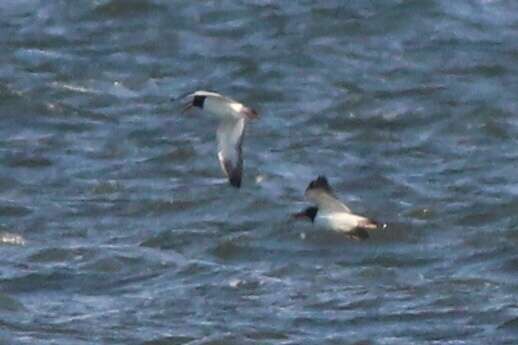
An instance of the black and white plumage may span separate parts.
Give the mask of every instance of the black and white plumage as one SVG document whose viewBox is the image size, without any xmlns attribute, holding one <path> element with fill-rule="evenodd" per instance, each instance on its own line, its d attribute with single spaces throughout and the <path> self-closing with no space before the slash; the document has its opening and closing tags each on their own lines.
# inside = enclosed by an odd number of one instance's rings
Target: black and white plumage
<svg viewBox="0 0 518 345">
<path fill-rule="evenodd" d="M 312 202 L 316 204 L 316 206 L 306 208 L 305 210 L 294 215 L 295 218 L 302 218 L 310 220 L 315 224 L 320 227 L 344 233 L 351 238 L 356 239 L 365 239 L 369 238 L 368 230 L 378 229 L 380 226 L 374 221 L 359 215 L 353 214 L 350 209 L 335 196 L 325 176 L 319 176 L 318 178 L 310 182 L 305 192 L 305 197 Z M 387 227 L 384 224 L 382 228 Z"/>
<path fill-rule="evenodd" d="M 200 90 L 185 96 L 186 104 L 184 105 L 183 112 L 187 111 L 193 108 L 197 107 L 218 118 L 220 122 L 217 131 L 218 158 L 223 171 L 227 176 L 231 185 L 239 189 L 241 185 L 243 165 L 242 150 L 242 145 L 247 121 L 251 119 L 255 119 L 259 116 L 255 110 L 218 93 Z"/>
</svg>

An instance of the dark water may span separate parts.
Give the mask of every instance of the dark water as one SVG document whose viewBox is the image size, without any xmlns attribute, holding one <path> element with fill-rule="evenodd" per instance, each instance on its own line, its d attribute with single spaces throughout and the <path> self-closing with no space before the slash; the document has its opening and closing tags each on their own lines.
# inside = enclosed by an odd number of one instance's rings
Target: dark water
<svg viewBox="0 0 518 345">
<path fill-rule="evenodd" d="M 0 316 L 0 344 L 517 344 L 518 331 L 518 4 L 515 0 L 345 1 L 53 1 L 7 0 L 0 2 Z M 230 188 L 220 172 L 214 147 L 215 123 L 200 114 L 181 115 L 169 98 L 199 88 L 218 90 L 257 108 L 263 117 L 248 128 L 244 148 L 246 174 L 241 191 Z M 317 174 L 326 174 L 342 199 L 354 210 L 391 224 L 388 230 L 373 234 L 369 242 L 357 242 L 289 220 L 288 215 L 304 207 L 303 190 Z"/>
</svg>

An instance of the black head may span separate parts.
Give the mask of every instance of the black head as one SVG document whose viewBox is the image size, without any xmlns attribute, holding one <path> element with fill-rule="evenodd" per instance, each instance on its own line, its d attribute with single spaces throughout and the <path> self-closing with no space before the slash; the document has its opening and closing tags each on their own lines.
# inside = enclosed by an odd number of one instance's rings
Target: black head
<svg viewBox="0 0 518 345">
<path fill-rule="evenodd" d="M 194 107 L 198 107 L 201 109 L 203 109 L 204 103 L 207 96 L 201 95 L 197 95 L 193 97 L 192 106 Z"/>
<path fill-rule="evenodd" d="M 199 107 L 197 108 L 203 109 L 204 103 L 207 96 L 203 95 L 196 95 L 191 98 L 189 98 L 187 103 L 184 104 L 182 109 L 182 113 L 184 113 L 190 110 L 194 107 Z M 175 100 L 173 97 L 173 101 Z"/>
<path fill-rule="evenodd" d="M 316 179 L 311 181 L 308 186 L 306 190 L 307 191 L 313 189 L 322 189 L 326 191 L 331 192 L 331 188 L 326 177 L 322 175 Z"/>
<path fill-rule="evenodd" d="M 314 220 L 317 214 L 318 210 L 318 208 L 316 207 L 309 207 L 304 210 L 304 211 L 294 214 L 292 217 L 296 219 L 308 219 L 314 222 Z"/>
</svg>

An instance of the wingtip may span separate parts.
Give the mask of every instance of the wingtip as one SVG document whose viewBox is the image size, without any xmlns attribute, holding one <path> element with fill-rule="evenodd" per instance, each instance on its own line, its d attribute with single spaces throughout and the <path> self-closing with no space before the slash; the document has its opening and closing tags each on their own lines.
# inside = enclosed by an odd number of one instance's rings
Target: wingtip
<svg viewBox="0 0 518 345">
<path fill-rule="evenodd" d="M 229 180 L 230 185 L 238 189 L 241 187 L 241 179 L 239 178 L 234 178 L 230 177 Z"/>
<path fill-rule="evenodd" d="M 238 164 L 235 168 L 231 161 L 223 158 L 220 152 L 218 155 L 222 169 L 227 176 L 228 180 L 230 184 L 231 185 L 236 188 L 240 188 L 241 187 L 242 175 L 242 164 Z"/>
<path fill-rule="evenodd" d="M 320 188 L 325 190 L 327 191 L 331 191 L 331 188 L 325 175 L 319 175 L 318 177 L 310 182 L 306 190 L 307 191 L 312 189 L 316 189 Z"/>
</svg>

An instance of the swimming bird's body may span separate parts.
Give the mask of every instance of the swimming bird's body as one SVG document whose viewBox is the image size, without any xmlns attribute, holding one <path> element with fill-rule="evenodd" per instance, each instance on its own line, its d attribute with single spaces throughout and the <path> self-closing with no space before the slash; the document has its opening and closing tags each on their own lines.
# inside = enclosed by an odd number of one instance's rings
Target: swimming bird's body
<svg viewBox="0 0 518 345">
<path fill-rule="evenodd" d="M 257 112 L 253 109 L 242 104 L 230 98 L 214 92 L 202 91 L 197 91 L 186 96 L 187 103 L 183 109 L 184 112 L 196 107 L 201 109 L 215 116 L 220 122 L 217 131 L 218 157 L 222 169 L 227 176 L 231 185 L 237 188 L 241 186 L 242 173 L 243 167 L 242 148 L 242 144 L 247 121 L 258 117 Z"/>
<path fill-rule="evenodd" d="M 294 215 L 297 218 L 306 218 L 312 221 L 316 225 L 323 228 L 345 233 L 348 236 L 354 239 L 365 239 L 369 238 L 368 230 L 378 229 L 378 224 L 374 221 L 362 216 L 354 214 L 351 211 L 344 203 L 337 199 L 324 176 L 320 176 L 316 179 L 311 181 L 305 192 L 305 197 L 317 205 L 317 207 L 310 207 L 301 212 Z"/>
</svg>

